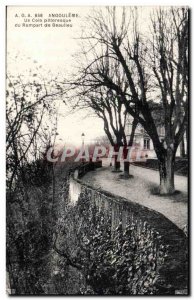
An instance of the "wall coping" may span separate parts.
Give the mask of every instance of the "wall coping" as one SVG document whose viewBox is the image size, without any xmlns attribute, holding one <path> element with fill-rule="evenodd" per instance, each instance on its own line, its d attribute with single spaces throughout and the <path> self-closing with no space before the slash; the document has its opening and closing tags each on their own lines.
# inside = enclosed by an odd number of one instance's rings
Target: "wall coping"
<svg viewBox="0 0 194 300">
<path fill-rule="evenodd" d="M 142 222 L 147 222 L 151 227 L 158 232 L 161 237 L 161 242 L 168 246 L 168 256 L 165 263 L 163 267 L 161 267 L 160 274 L 165 277 L 167 277 L 169 282 L 174 286 L 175 290 L 175 294 L 181 294 L 188 295 L 187 289 L 188 277 L 189 277 L 188 270 L 188 260 L 187 255 L 189 246 L 188 239 L 183 231 L 162 214 L 154 210 L 135 202 L 129 200 L 124 197 L 118 196 L 101 188 L 97 188 L 87 183 L 82 181 L 79 177 L 79 171 L 77 167 L 74 171 L 71 177 L 74 181 L 80 184 L 81 186 L 100 194 L 106 197 L 110 201 L 117 204 L 122 205 L 127 209 L 132 210 L 135 215 L 141 218 Z"/>
</svg>

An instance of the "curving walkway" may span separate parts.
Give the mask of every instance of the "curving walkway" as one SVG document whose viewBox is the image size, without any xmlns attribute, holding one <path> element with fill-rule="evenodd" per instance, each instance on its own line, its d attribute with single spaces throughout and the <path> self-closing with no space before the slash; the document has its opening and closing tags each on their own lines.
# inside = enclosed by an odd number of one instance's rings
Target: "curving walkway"
<svg viewBox="0 0 194 300">
<path fill-rule="evenodd" d="M 187 178 L 183 176 L 175 175 L 175 185 L 176 189 L 181 192 L 171 196 L 160 196 L 151 194 L 150 191 L 158 186 L 159 182 L 159 175 L 158 171 L 148 169 L 131 165 L 130 168 L 130 174 L 134 176 L 127 180 L 119 178 L 119 173 L 115 173 L 111 172 L 111 168 L 108 166 L 108 162 L 103 161 L 103 167 L 94 171 L 89 172 L 84 176 L 83 176 L 82 180 L 94 186 L 115 194 L 155 210 L 161 213 L 165 216 L 180 228 L 183 229 L 187 225 L 188 219 L 188 197 Z"/>
</svg>

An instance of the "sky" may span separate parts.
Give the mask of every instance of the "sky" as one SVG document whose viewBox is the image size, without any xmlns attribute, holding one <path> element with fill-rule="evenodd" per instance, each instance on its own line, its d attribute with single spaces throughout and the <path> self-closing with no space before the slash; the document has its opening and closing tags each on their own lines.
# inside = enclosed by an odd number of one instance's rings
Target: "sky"
<svg viewBox="0 0 194 300">
<path fill-rule="evenodd" d="M 85 6 L 84 7 L 70 6 L 8 6 L 7 13 L 7 48 L 8 54 L 7 62 L 8 70 L 16 74 L 28 73 L 29 69 L 34 67 L 34 62 L 43 68 L 38 70 L 45 73 L 51 70 L 53 74 L 58 73 L 62 76 L 70 73 L 74 65 L 74 54 L 79 53 L 79 41 L 78 39 L 81 35 L 81 29 L 83 24 L 85 24 L 85 17 L 91 14 L 94 8 Z M 102 120 L 96 118 L 91 113 L 80 110 L 73 114 L 69 114 L 69 110 L 65 104 L 60 104 L 60 116 L 58 120 L 58 140 L 78 145 L 81 143 L 81 134 L 84 133 L 86 142 L 90 142 L 96 137 L 105 135 L 103 129 L 103 125 Z M 47 20 L 52 18 L 48 14 L 78 14 L 78 17 L 70 17 L 71 21 L 72 27 L 44 27 L 48 24 L 53 24 Z M 151 9 L 145 8 L 139 10 L 141 23 L 145 29 L 148 17 Z M 29 24 L 38 25 L 37 27 L 26 27 Z M 16 55 L 18 58 L 14 59 Z M 25 28 L 23 26 L 25 22 Z"/>
<path fill-rule="evenodd" d="M 53 74 L 58 73 L 62 76 L 71 72 L 74 61 L 73 55 L 79 51 L 79 44 L 77 39 L 81 34 L 81 25 L 85 22 L 85 18 L 90 12 L 92 8 L 90 7 L 60 7 L 46 6 L 42 7 L 10 6 L 7 11 L 7 51 L 8 53 L 7 66 L 11 73 L 18 74 L 26 73 L 27 75 L 29 69 L 34 67 L 34 61 L 38 65 L 42 65 L 42 70 L 44 70 L 44 75 L 47 70 L 51 70 Z M 69 109 L 66 105 L 61 103 L 59 108 L 60 114 L 58 121 L 58 140 L 64 143 L 72 143 L 78 145 L 81 143 L 81 134 L 85 133 L 85 141 L 89 143 L 98 136 L 103 136 L 104 134 L 102 121 L 94 117 L 91 113 L 80 110 L 73 114 L 69 114 Z M 28 19 L 28 14 L 30 14 L 30 20 L 37 14 L 43 14 L 43 16 L 34 18 L 36 21 L 29 24 L 44 24 L 49 22 L 43 23 L 45 19 L 49 19 L 49 14 L 70 14 L 78 14 L 78 17 L 71 18 L 72 26 L 71 28 L 67 27 L 58 28 L 54 27 L 49 28 L 41 27 L 22 27 L 24 20 Z M 18 23 L 21 27 L 17 27 Z M 17 55 L 18 59 L 14 59 Z M 43 20 L 41 22 L 37 20 Z"/>
</svg>

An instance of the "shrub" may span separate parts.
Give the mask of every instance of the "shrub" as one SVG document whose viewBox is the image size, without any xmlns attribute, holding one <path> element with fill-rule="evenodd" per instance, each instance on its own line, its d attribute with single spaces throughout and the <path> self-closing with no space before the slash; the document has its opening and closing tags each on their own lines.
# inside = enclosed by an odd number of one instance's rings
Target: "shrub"
<svg viewBox="0 0 194 300">
<path fill-rule="evenodd" d="M 111 230 L 111 216 L 106 214 L 104 211 L 99 211 L 98 207 L 93 203 L 85 190 L 80 197 L 76 206 L 67 208 L 67 213 L 64 219 L 60 224 L 59 229 L 61 232 L 59 239 L 59 246 L 62 251 L 62 255 L 67 258 L 67 263 L 71 264 L 81 270 L 84 275 L 87 286 L 79 292 L 83 294 L 120 295 L 154 294 L 158 294 L 157 284 L 159 267 L 163 263 L 166 251 L 160 240 L 158 233 L 151 229 L 146 223 L 142 224 L 138 219 L 131 219 L 124 230 L 121 222 L 115 230 Z"/>
</svg>

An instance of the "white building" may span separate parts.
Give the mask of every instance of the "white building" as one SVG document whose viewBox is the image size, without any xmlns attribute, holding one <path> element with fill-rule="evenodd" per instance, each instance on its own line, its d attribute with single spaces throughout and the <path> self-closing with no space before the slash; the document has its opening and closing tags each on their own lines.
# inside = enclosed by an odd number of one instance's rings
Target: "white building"
<svg viewBox="0 0 194 300">
<path fill-rule="evenodd" d="M 133 153 L 133 158 L 134 160 L 137 155 L 138 152 L 138 157 L 141 159 L 153 158 L 157 158 L 156 154 L 154 150 L 153 143 L 151 139 L 145 130 L 141 125 L 142 124 L 138 124 L 135 131 L 134 139 L 132 148 L 134 148 Z M 126 132 L 127 140 L 129 140 L 131 132 L 132 126 L 132 122 L 130 119 L 126 125 Z M 161 126 L 157 128 L 160 140 L 164 140 L 165 132 L 165 130 L 163 126 Z M 180 144 L 177 150 L 176 155 L 178 158 L 180 155 Z M 186 138 L 184 135 L 184 138 L 185 150 L 187 146 Z"/>
</svg>

